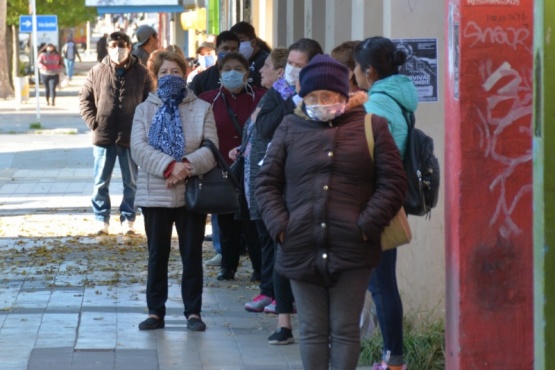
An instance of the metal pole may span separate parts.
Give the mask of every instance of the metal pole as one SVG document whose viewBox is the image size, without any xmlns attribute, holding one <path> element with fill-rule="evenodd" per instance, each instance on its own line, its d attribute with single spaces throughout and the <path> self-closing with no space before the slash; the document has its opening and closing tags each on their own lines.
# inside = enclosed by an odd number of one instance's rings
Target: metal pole
<svg viewBox="0 0 555 370">
<path fill-rule="evenodd" d="M 36 105 L 36 109 L 37 123 L 40 123 L 40 103 L 39 92 L 40 84 L 39 80 L 38 59 L 38 39 L 37 26 L 36 7 L 35 0 L 30 0 L 30 2 L 32 13 L 32 33 L 33 39 L 34 61 L 34 71 L 35 83 Z"/>
<path fill-rule="evenodd" d="M 86 50 L 85 54 L 88 55 L 90 54 L 90 50 L 91 32 L 90 21 L 87 21 L 86 26 Z"/>
</svg>

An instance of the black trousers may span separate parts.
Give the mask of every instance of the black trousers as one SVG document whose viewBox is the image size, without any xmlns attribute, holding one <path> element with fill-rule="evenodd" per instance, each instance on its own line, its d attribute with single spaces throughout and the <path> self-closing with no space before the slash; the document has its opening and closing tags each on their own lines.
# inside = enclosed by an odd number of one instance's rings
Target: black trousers
<svg viewBox="0 0 555 370">
<path fill-rule="evenodd" d="M 248 253 L 251 260 L 252 267 L 255 272 L 260 272 L 261 260 L 261 249 L 257 230 L 254 221 L 248 220 L 236 220 L 234 214 L 218 214 L 218 224 L 220 228 L 220 241 L 222 252 L 222 259 L 221 268 L 233 271 L 237 271 L 240 258 L 241 240 L 242 233 L 246 240 Z"/>
<path fill-rule="evenodd" d="M 202 303 L 203 281 L 202 244 L 204 238 L 206 215 L 190 212 L 185 207 L 173 208 L 142 207 L 149 254 L 147 286 L 147 305 L 150 313 L 164 318 L 166 314 L 166 303 L 168 296 L 168 265 L 170 253 L 172 230 L 174 223 L 178 234 L 179 248 L 183 267 L 182 274 L 181 292 L 184 305 L 184 314 L 187 318 L 192 314 L 200 315 Z"/>
<path fill-rule="evenodd" d="M 274 294 L 273 274 L 274 268 L 274 262 L 275 244 L 268 231 L 263 220 L 259 219 L 254 221 L 257 229 L 261 248 L 261 274 L 260 293 L 273 298 Z"/>
<path fill-rule="evenodd" d="M 45 90 L 46 100 L 49 101 L 51 96 L 53 104 L 55 102 L 56 94 L 56 88 L 59 82 L 59 76 L 58 74 L 54 75 L 43 75 L 41 74 L 42 81 L 45 86 Z"/>
<path fill-rule="evenodd" d="M 274 293 L 274 297 L 276 301 L 276 311 L 278 314 L 283 313 L 294 313 L 294 296 L 292 291 L 291 284 L 289 279 L 280 275 L 274 268 L 273 275 Z M 277 247 L 276 245 L 274 257 L 276 261 Z"/>
</svg>

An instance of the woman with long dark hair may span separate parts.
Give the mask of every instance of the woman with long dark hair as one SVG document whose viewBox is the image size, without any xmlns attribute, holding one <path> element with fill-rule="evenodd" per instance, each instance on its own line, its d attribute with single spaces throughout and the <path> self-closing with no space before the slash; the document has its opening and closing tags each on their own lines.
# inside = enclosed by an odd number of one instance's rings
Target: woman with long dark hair
<svg viewBox="0 0 555 370">
<path fill-rule="evenodd" d="M 387 119 L 389 128 L 402 157 L 405 156 L 408 131 L 408 125 L 400 105 L 410 112 L 415 112 L 418 104 L 417 90 L 411 80 L 406 76 L 399 74 L 399 67 L 405 63 L 407 56 L 403 50 L 399 50 L 390 39 L 382 37 L 371 37 L 358 44 L 355 49 L 355 75 L 359 88 L 368 91 L 369 98 L 365 105 L 367 112 L 379 115 Z M 383 252 L 380 262 L 372 273 L 368 288 L 375 303 L 379 326 L 383 339 L 383 355 L 382 362 L 374 365 L 375 370 L 389 369 L 394 370 L 406 369 L 403 356 L 403 309 L 396 278 L 396 271 L 397 249 L 391 249 Z"/>
</svg>

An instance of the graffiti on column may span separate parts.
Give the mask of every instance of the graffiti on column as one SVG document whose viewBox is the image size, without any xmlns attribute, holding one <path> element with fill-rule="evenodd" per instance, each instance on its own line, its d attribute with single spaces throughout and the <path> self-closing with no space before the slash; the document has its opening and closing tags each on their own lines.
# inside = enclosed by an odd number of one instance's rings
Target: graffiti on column
<svg viewBox="0 0 555 370">
<path fill-rule="evenodd" d="M 514 68 L 509 60 L 487 58 L 479 61 L 478 68 L 485 101 L 474 105 L 479 119 L 476 125 L 480 135 L 479 147 L 483 150 L 484 156 L 498 163 L 500 171 L 495 175 L 489 185 L 489 191 L 496 196 L 495 208 L 491 217 L 490 226 L 499 225 L 499 234 L 506 239 L 521 234 L 523 230 L 517 219 L 519 207 L 529 207 L 528 203 L 523 201 L 524 196 L 533 192 L 532 179 L 525 181 L 521 177 L 523 166 L 530 166 L 532 159 L 532 152 L 530 148 L 523 149 L 521 153 L 507 149 L 507 143 L 522 139 L 523 135 L 531 144 L 532 136 L 530 125 L 533 105 L 533 95 L 531 75 L 531 67 Z M 482 28 L 475 22 L 469 22 L 464 29 L 463 37 L 470 40 L 472 46 L 483 44 L 494 44 L 511 48 L 515 63 L 527 54 L 532 55 L 529 46 L 530 30 L 524 27 L 520 28 L 496 26 Z M 515 184 L 520 184 L 519 188 L 515 189 Z"/>
</svg>

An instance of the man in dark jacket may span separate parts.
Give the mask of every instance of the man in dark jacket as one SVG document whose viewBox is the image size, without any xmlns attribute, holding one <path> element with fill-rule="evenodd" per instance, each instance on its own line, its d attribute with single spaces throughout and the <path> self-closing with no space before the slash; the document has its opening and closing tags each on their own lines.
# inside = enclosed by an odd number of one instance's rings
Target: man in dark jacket
<svg viewBox="0 0 555 370">
<path fill-rule="evenodd" d="M 198 96 L 204 92 L 221 88 L 220 87 L 220 74 L 217 65 L 214 65 L 195 76 L 189 85 L 189 88 Z M 223 31 L 216 37 L 216 52 L 219 59 L 223 58 L 224 55 L 230 52 L 237 52 L 239 49 L 240 40 L 236 34 L 230 31 Z"/>
<path fill-rule="evenodd" d="M 240 40 L 239 52 L 249 61 L 249 75 L 252 80 L 251 84 L 258 87 L 262 87 L 260 71 L 269 55 L 270 54 L 259 47 L 259 41 L 256 35 L 254 27 L 247 22 L 242 21 L 235 24 L 229 31 L 236 33 Z"/>
<path fill-rule="evenodd" d="M 120 219 L 124 233 L 134 233 L 133 225 L 136 214 L 134 204 L 136 188 L 137 167 L 130 155 L 130 136 L 135 108 L 146 99 L 152 87 L 152 83 L 146 67 L 141 64 L 137 57 L 131 54 L 131 40 L 124 32 L 113 32 L 107 40 L 108 54 L 102 62 L 96 65 L 90 70 L 86 81 L 79 94 L 81 115 L 92 132 L 94 160 L 94 189 L 92 199 L 92 205 L 97 223 L 95 233 L 100 234 L 108 234 L 111 206 L 109 194 L 109 186 L 116 158 L 119 160 L 124 189 L 120 210 Z"/>
</svg>

